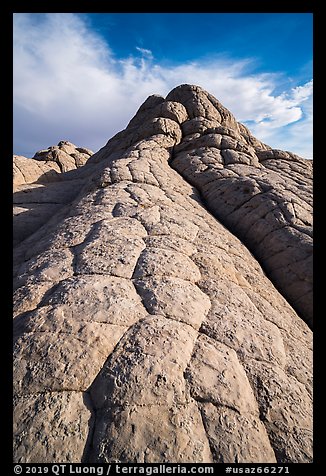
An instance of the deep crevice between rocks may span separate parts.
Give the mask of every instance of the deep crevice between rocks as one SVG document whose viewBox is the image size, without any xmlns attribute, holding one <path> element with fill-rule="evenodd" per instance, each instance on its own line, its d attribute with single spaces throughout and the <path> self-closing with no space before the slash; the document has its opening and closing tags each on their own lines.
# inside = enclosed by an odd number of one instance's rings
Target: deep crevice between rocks
<svg viewBox="0 0 326 476">
<path fill-rule="evenodd" d="M 92 397 L 92 388 L 96 385 L 98 378 L 102 375 L 103 371 L 109 364 L 121 341 L 126 335 L 130 330 L 138 321 L 129 326 L 119 339 L 111 353 L 107 357 L 98 373 L 91 384 L 85 392 L 89 397 L 89 401 L 87 402 L 84 401 L 85 405 L 91 412 L 91 416 L 89 422 L 89 430 L 83 451 L 83 455 L 81 461 L 83 463 L 88 463 L 92 453 L 93 449 L 93 445 L 97 422 L 97 409 Z"/>
<path fill-rule="evenodd" d="M 247 241 L 242 234 L 234 231 L 230 225 L 226 223 L 223 217 L 219 216 L 216 210 L 212 210 L 212 209 L 200 190 L 195 184 L 188 180 L 188 178 L 184 176 L 182 172 L 178 172 L 178 170 L 173 167 L 173 162 L 174 158 L 171 154 L 171 158 L 168 163 L 179 175 L 192 186 L 196 189 L 198 195 L 201 199 L 201 204 L 206 211 L 216 220 L 221 224 L 234 236 L 240 240 L 242 244 L 243 244 L 256 260 L 259 264 L 267 277 L 276 288 L 291 305 L 296 303 L 291 300 L 288 301 L 288 297 L 286 291 L 271 277 L 271 273 L 267 269 L 256 250 Z M 297 309 L 295 309 L 300 318 L 305 321 L 308 325 L 311 324 Z M 287 226 L 291 227 L 291 224 L 286 224 L 278 229 L 283 228 Z M 259 244 L 260 245 L 268 235 L 267 233 L 264 237 Z M 241 208 L 242 205 L 237 208 Z"/>
<path fill-rule="evenodd" d="M 97 419 L 98 418 L 96 406 L 94 404 L 91 393 L 92 391 L 92 386 L 96 385 L 96 381 L 103 371 L 104 368 L 108 366 L 111 359 L 119 345 L 122 340 L 130 330 L 133 326 L 134 327 L 141 319 L 135 322 L 130 326 L 126 330 L 122 335 L 116 344 L 112 352 L 107 357 L 102 366 L 100 370 L 95 378 L 92 383 L 86 391 L 89 396 L 91 404 L 91 408 L 92 416 L 89 423 L 89 430 L 86 442 L 84 447 L 83 454 L 81 461 L 83 463 L 88 463 L 91 457 L 93 449 L 94 435 L 95 435 Z M 132 274 L 133 275 L 137 266 L 141 253 L 140 252 Z M 147 310 L 140 295 L 139 295 L 136 287 L 134 286 L 137 294 L 140 298 L 146 311 Z M 133 279 L 129 280 L 134 284 Z M 86 407 L 87 405 L 86 401 L 85 403 Z M 145 246 L 146 248 L 146 244 L 144 241 Z M 94 419 L 91 421 L 92 417 Z"/>
<path fill-rule="evenodd" d="M 210 212 L 210 207 L 208 203 L 203 196 L 202 192 L 197 187 L 194 183 L 189 182 L 187 178 L 181 173 L 173 167 L 174 153 L 174 147 L 171 151 L 170 159 L 168 160 L 168 164 L 185 180 L 196 190 L 201 202 L 197 201 L 210 215 L 212 215 L 214 219 L 219 221 L 232 235 L 238 238 L 241 242 L 255 258 L 262 268 L 265 271 L 262 265 L 260 261 L 246 244 L 244 244 L 239 236 L 222 220 L 214 213 Z M 261 418 L 261 414 L 260 412 L 259 417 L 263 424 L 266 430 L 267 435 L 272 449 L 274 453 L 277 460 L 278 461 L 276 452 L 272 444 L 271 438 L 263 418 Z M 252 389 L 254 395 L 256 395 L 254 389 L 248 375 L 247 371 L 244 369 L 247 376 L 248 381 Z M 202 419 L 206 435 L 209 441 L 209 437 L 205 426 L 203 417 L 201 412 Z M 198 332 L 198 336 L 200 332 L 204 333 L 201 326 Z M 256 401 L 259 409 L 259 402 L 256 396 Z M 211 451 L 212 453 L 212 448 L 211 443 L 209 443 Z M 267 272 L 265 272 L 265 273 L 268 278 Z M 195 400 L 198 401 L 200 404 L 200 400 Z M 251 196 L 250 200 L 253 198 Z M 186 378 L 184 373 L 184 378 Z M 208 296 L 210 300 L 211 301 L 210 297 Z"/>
</svg>

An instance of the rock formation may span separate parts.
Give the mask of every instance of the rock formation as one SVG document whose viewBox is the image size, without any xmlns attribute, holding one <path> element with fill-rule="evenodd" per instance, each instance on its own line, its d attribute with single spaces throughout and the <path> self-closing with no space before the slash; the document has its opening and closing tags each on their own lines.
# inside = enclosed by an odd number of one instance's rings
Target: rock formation
<svg viewBox="0 0 326 476">
<path fill-rule="evenodd" d="M 14 249 L 14 320 L 15 462 L 41 463 L 46 462 L 231 462 L 312 462 L 312 351 L 311 266 L 312 244 L 311 217 L 311 162 L 287 152 L 272 149 L 256 139 L 212 96 L 197 86 L 181 85 L 166 97 L 149 96 L 125 130 L 118 133 L 81 168 L 56 175 L 56 182 L 42 183 L 42 188 L 30 186 L 35 202 L 58 205 L 37 225 L 33 225 Z M 26 210 L 26 224 L 31 214 Z"/>
<path fill-rule="evenodd" d="M 66 173 L 62 184 L 59 183 L 63 177 L 61 173 L 71 171 L 85 164 L 93 153 L 90 149 L 76 147 L 75 145 L 67 141 L 60 141 L 57 146 L 52 146 L 45 150 L 41 150 L 35 154 L 33 159 L 15 155 L 13 157 L 13 178 L 14 200 L 14 246 L 20 242 L 35 231 L 49 219 L 64 203 L 68 203 L 78 191 L 66 186 Z"/>
</svg>

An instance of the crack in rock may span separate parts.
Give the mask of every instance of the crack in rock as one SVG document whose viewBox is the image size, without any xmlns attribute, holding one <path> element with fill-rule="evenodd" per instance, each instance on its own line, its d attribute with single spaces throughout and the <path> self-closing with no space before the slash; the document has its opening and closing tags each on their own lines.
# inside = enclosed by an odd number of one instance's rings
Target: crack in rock
<svg viewBox="0 0 326 476">
<path fill-rule="evenodd" d="M 312 365 L 311 256 L 312 252 L 311 187 L 312 163 L 287 152 L 275 150 L 258 140 L 215 98 L 198 86 L 180 85 L 165 98 L 150 95 L 128 125 L 95 154 L 65 141 L 36 154 L 34 159 L 14 157 L 16 215 L 14 226 L 16 237 L 14 253 L 15 274 L 14 365 L 14 459 L 15 463 L 85 462 L 156 463 L 160 462 L 191 463 L 307 463 L 312 461 Z"/>
</svg>

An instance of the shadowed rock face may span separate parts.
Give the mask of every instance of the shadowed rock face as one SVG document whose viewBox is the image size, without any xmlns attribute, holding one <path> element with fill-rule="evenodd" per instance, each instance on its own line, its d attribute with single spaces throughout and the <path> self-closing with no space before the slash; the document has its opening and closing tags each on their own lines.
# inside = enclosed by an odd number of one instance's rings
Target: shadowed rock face
<svg viewBox="0 0 326 476">
<path fill-rule="evenodd" d="M 46 462 L 312 462 L 312 334 L 306 322 L 311 323 L 311 163 L 286 152 L 276 151 L 258 141 L 213 97 L 197 86 L 181 85 L 164 98 L 151 95 L 126 127 L 77 170 L 60 174 L 60 182 L 45 184 L 42 191 L 34 192 L 35 201 L 47 193 L 58 199 L 61 190 L 74 190 L 73 198 L 63 201 L 42 226 L 35 227 L 15 249 L 14 318 L 15 462 L 41 463 Z"/>
<path fill-rule="evenodd" d="M 14 155 L 13 162 L 14 217 L 13 221 L 14 231 L 14 246 L 33 233 L 61 208 L 65 204 L 71 201 L 78 191 L 78 182 L 67 182 L 67 173 L 62 181 L 62 172 L 72 171 L 85 164 L 89 157 L 93 154 L 92 150 L 77 147 L 68 141 L 60 141 L 57 146 L 52 146 L 35 154 L 33 159 Z"/>
<path fill-rule="evenodd" d="M 263 266 L 269 277 L 280 291 L 308 324 L 312 325 L 312 161 L 305 160 L 291 153 L 272 149 L 254 139 L 243 125 L 238 123 L 212 96 L 199 90 L 185 85 L 172 91 L 166 99 L 179 101 L 186 105 L 189 119 L 182 124 L 183 140 L 175 148 L 171 164 L 188 182 L 196 186 L 210 211 L 218 219 L 248 247 Z M 198 117 L 202 112 L 198 105 L 202 105 L 205 115 Z"/>
</svg>

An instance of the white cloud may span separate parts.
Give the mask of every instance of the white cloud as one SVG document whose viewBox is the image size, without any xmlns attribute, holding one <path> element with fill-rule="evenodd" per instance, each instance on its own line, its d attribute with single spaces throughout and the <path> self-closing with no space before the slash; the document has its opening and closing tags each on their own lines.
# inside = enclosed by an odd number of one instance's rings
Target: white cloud
<svg viewBox="0 0 326 476">
<path fill-rule="evenodd" d="M 140 52 L 143 56 L 149 59 L 153 59 L 153 55 L 151 50 L 139 47 L 136 46 L 136 50 Z"/>
<path fill-rule="evenodd" d="M 308 82 L 305 85 L 296 87 L 292 89 L 290 94 L 292 98 L 292 100 L 296 101 L 300 101 L 302 102 L 308 99 L 312 96 L 313 90 L 313 82 L 312 80 Z"/>
<path fill-rule="evenodd" d="M 250 60 L 233 62 L 219 59 L 208 62 L 199 61 L 176 66 L 164 66 L 155 62 L 151 51 L 145 48 L 135 47 L 142 56 L 117 59 L 105 41 L 89 29 L 80 17 L 74 14 L 53 14 L 40 15 L 33 14 L 14 14 L 14 153 L 30 156 L 37 150 L 54 144 L 63 139 L 98 150 L 115 133 L 124 128 L 140 105 L 148 95 L 156 93 L 164 96 L 174 87 L 182 83 L 198 84 L 218 98 L 226 107 L 230 109 L 239 121 L 247 122 L 252 132 L 260 139 L 277 148 L 287 149 L 307 157 L 312 157 L 312 81 L 279 94 L 274 93 L 281 77 L 274 74 L 250 74 Z"/>
<path fill-rule="evenodd" d="M 276 148 L 282 149 L 294 152 L 304 157 L 309 158 L 313 157 L 312 143 L 313 123 L 313 82 L 312 80 L 301 86 L 295 87 L 275 98 L 275 103 L 277 107 L 277 111 L 266 121 L 258 121 L 250 126 L 252 133 L 262 140 Z"/>
</svg>

